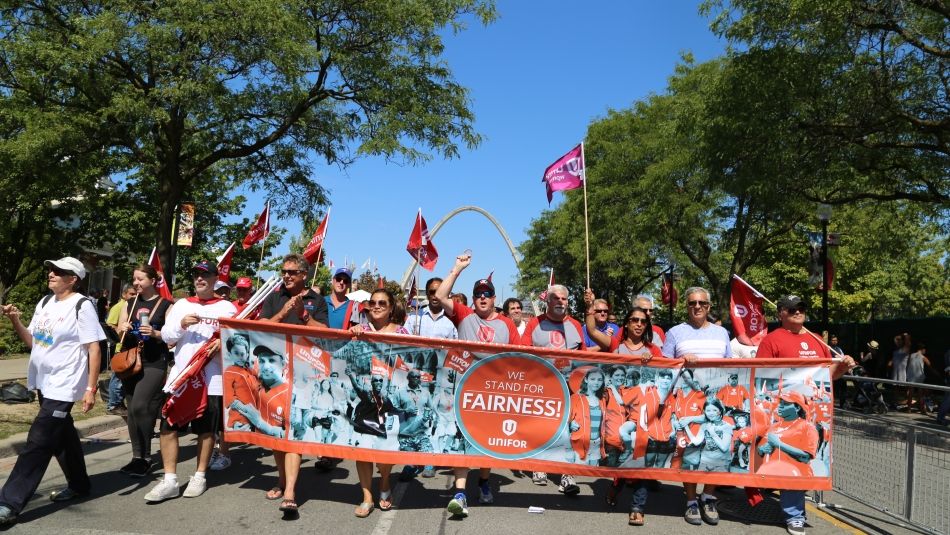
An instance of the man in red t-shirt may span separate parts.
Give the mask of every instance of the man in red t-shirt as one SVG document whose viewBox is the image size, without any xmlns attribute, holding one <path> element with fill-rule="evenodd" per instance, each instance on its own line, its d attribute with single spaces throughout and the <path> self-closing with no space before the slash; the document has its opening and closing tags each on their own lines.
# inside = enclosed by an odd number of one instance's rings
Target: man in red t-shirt
<svg viewBox="0 0 950 535">
<path fill-rule="evenodd" d="M 258 394 L 258 401 L 256 407 L 238 400 L 232 401 L 232 407 L 243 415 L 256 431 L 278 438 L 285 438 L 288 419 L 283 407 L 288 403 L 287 396 L 290 392 L 289 384 L 285 379 L 286 358 L 283 354 L 277 353 L 265 346 L 259 345 L 253 350 L 258 362 L 258 378 L 261 388 Z"/>
<path fill-rule="evenodd" d="M 804 328 L 807 306 L 799 296 L 789 295 L 779 299 L 777 305 L 781 327 L 768 333 L 761 342 L 755 358 L 816 358 L 831 359 L 831 352 L 818 336 Z M 818 433 L 814 425 L 807 421 L 808 404 L 801 393 L 789 391 L 780 395 L 780 403 L 776 409 L 779 419 L 774 426 L 784 426 L 789 428 L 783 430 L 789 435 L 796 437 L 786 450 L 797 449 L 798 455 L 793 452 L 791 456 L 795 462 L 806 467 L 809 460 L 815 457 L 815 449 L 811 447 L 810 434 L 814 433 L 815 448 L 817 446 Z M 787 532 L 792 535 L 803 535 L 805 531 L 805 492 L 796 490 L 783 490 L 780 495 L 780 501 L 786 516 Z M 857 365 L 851 357 L 844 356 L 831 367 L 831 380 L 836 379 Z M 798 421 L 784 417 L 782 411 L 792 412 L 786 404 L 797 403 L 806 417 Z M 772 449 L 784 449 L 771 444 L 773 439 L 766 443 Z M 789 394 L 797 394 L 796 399 L 792 400 Z M 795 422 L 793 430 L 788 422 Z M 770 436 L 776 434 L 770 429 Z M 812 473 L 808 467 L 807 474 Z M 800 437 L 810 437 L 805 440 Z"/>
</svg>

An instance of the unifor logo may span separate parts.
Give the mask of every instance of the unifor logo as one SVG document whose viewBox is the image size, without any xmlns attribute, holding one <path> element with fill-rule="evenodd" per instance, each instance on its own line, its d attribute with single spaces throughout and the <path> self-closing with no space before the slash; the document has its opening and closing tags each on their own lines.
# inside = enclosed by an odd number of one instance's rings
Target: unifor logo
<svg viewBox="0 0 950 535">
<path fill-rule="evenodd" d="M 808 343 L 803 341 L 799 343 L 801 344 L 800 345 L 803 350 L 808 350 L 809 348 Z"/>
<path fill-rule="evenodd" d="M 511 419 L 507 419 L 503 421 L 502 430 L 505 435 L 510 436 L 516 432 L 517 428 L 517 422 Z"/>
<path fill-rule="evenodd" d="M 478 340 L 484 343 L 490 343 L 494 341 L 495 330 L 493 327 L 486 325 L 479 325 L 477 336 Z"/>
<path fill-rule="evenodd" d="M 565 338 L 563 333 L 559 331 L 551 331 L 549 335 L 550 347 L 555 348 L 561 348 L 565 347 Z"/>
<path fill-rule="evenodd" d="M 746 306 L 739 304 L 734 304 L 734 310 L 736 315 L 741 318 L 745 318 L 748 313 L 748 309 Z"/>
</svg>

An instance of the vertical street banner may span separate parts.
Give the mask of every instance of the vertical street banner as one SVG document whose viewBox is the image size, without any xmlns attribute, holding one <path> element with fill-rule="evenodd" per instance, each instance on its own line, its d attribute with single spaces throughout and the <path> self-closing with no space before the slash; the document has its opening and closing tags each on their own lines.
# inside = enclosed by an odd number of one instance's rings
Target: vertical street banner
<svg viewBox="0 0 950 535">
<path fill-rule="evenodd" d="M 830 490 L 833 417 L 829 359 L 711 359 L 686 369 L 678 359 L 652 359 L 648 365 L 617 355 L 441 340 L 399 334 L 365 333 L 357 337 L 346 331 L 222 319 L 225 441 L 251 443 L 281 451 L 398 464 L 495 467 L 604 477 L 645 478 L 785 489 Z"/>
<path fill-rule="evenodd" d="M 195 205 L 191 203 L 182 203 L 179 207 L 179 218 L 178 222 L 176 244 L 179 246 L 190 247 L 193 245 L 195 226 Z"/>
</svg>

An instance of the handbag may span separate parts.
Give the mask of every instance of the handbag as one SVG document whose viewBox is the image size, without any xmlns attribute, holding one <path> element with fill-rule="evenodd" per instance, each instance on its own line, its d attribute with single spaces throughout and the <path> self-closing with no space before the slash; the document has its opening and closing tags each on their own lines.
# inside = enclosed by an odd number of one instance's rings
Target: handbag
<svg viewBox="0 0 950 535">
<path fill-rule="evenodd" d="M 121 379 L 127 379 L 141 372 L 142 370 L 142 362 L 140 352 L 144 343 L 140 342 L 131 348 L 122 351 L 115 354 L 110 361 L 110 366 L 113 372 Z"/>
</svg>

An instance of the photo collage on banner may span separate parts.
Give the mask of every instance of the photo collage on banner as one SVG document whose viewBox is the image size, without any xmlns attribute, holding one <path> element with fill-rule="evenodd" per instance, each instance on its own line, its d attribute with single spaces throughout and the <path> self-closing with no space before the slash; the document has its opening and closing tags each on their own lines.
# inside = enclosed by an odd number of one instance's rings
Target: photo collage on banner
<svg viewBox="0 0 950 535">
<path fill-rule="evenodd" d="M 560 465 L 584 466 L 577 473 L 602 474 L 611 469 L 659 469 L 681 474 L 694 471 L 736 475 L 801 476 L 823 478 L 830 476 L 832 407 L 828 366 L 792 368 L 714 367 L 680 368 L 676 362 L 658 358 L 647 365 L 587 362 L 525 348 L 528 352 L 472 353 L 447 341 L 441 348 L 415 344 L 413 336 L 389 342 L 331 336 L 317 337 L 224 328 L 226 428 L 233 438 L 273 447 L 275 440 L 299 445 L 298 452 L 320 452 L 319 445 L 421 454 L 481 456 L 505 461 L 532 460 L 549 466 L 552 471 Z M 345 449 L 332 452 L 345 457 Z"/>
</svg>

